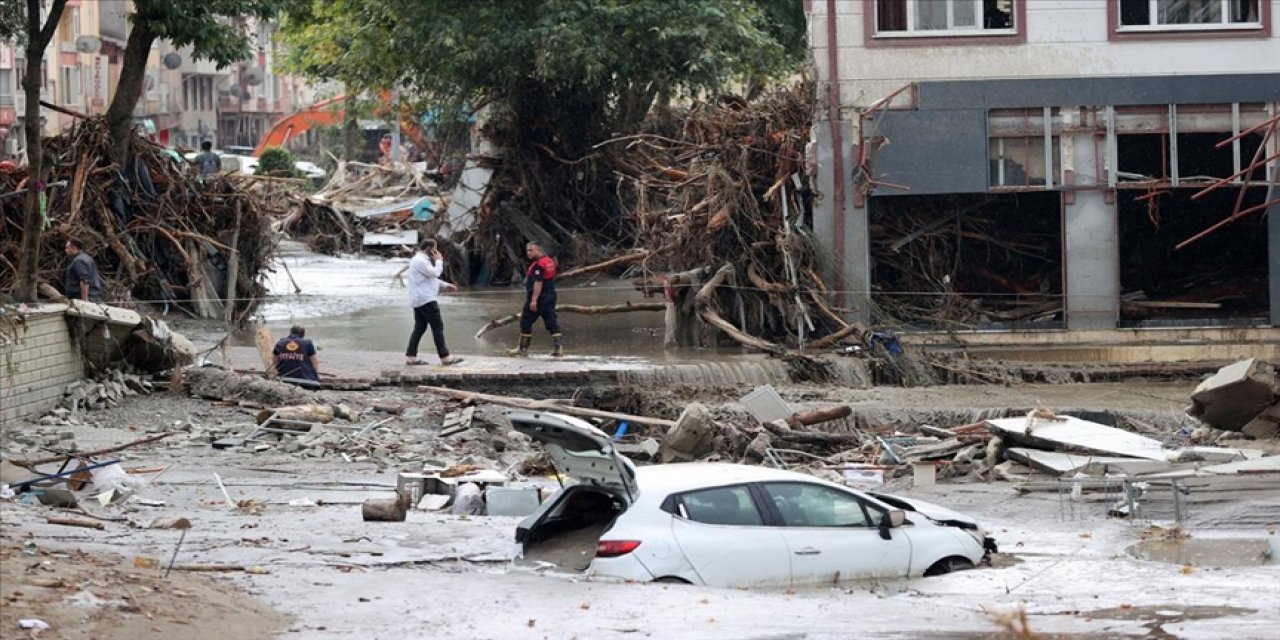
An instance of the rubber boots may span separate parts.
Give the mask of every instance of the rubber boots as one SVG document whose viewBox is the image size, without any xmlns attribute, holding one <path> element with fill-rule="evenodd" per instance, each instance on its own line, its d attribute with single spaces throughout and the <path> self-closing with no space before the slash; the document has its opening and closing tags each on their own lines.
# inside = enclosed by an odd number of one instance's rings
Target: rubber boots
<svg viewBox="0 0 1280 640">
<path fill-rule="evenodd" d="M 507 355 L 514 357 L 527 357 L 532 338 L 532 334 L 521 334 L 519 338 L 519 342 L 517 347 L 507 351 Z"/>
<path fill-rule="evenodd" d="M 564 357 L 564 352 L 562 335 L 557 333 L 552 335 L 552 350 L 550 354 L 553 357 Z"/>
</svg>

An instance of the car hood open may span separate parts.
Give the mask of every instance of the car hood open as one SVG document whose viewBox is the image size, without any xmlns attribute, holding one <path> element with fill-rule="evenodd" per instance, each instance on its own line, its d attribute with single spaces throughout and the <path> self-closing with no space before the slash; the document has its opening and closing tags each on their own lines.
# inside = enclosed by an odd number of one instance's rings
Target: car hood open
<svg viewBox="0 0 1280 640">
<path fill-rule="evenodd" d="M 616 452 L 608 435 L 583 420 L 557 413 L 519 410 L 505 412 L 515 430 L 528 436 L 543 445 L 559 472 L 579 483 L 606 486 L 626 493 L 632 500 L 638 494 L 634 463 Z"/>
</svg>

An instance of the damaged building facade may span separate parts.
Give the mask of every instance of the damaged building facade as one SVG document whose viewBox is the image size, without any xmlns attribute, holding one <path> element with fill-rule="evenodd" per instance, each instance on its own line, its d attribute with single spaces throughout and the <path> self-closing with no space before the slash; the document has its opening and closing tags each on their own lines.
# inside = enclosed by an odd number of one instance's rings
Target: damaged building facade
<svg viewBox="0 0 1280 640">
<path fill-rule="evenodd" d="M 1241 327 L 1274 344 L 1280 324 L 1280 170 L 1280 0 L 805 0 L 820 106 L 814 135 L 821 201 L 815 207 L 815 235 L 829 240 L 833 275 L 859 319 L 906 330 L 953 332 L 972 329 L 1074 333 L 1231 328 L 1237 336 Z"/>
</svg>

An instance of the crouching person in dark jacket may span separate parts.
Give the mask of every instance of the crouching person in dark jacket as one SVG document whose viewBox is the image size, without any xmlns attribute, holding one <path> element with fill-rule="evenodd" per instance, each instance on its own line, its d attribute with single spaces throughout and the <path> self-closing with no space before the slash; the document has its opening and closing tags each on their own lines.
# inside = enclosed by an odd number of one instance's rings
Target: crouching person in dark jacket
<svg viewBox="0 0 1280 640">
<path fill-rule="evenodd" d="M 305 327 L 296 325 L 290 328 L 290 334 L 277 342 L 273 350 L 273 361 L 277 378 L 307 386 L 318 386 L 319 378 L 319 364 L 315 346 L 311 340 L 305 337 Z"/>
</svg>

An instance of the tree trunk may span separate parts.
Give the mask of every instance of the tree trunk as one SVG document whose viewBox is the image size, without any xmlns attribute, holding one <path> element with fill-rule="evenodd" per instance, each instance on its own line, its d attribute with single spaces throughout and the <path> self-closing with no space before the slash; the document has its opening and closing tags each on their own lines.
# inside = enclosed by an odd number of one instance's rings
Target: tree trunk
<svg viewBox="0 0 1280 640">
<path fill-rule="evenodd" d="M 40 0 L 27 0 L 27 20 L 26 73 L 23 84 L 26 100 L 24 116 L 24 124 L 29 172 L 28 189 L 25 197 L 26 215 L 24 220 L 22 250 L 19 265 L 16 298 L 21 301 L 35 302 L 37 298 L 37 274 L 40 255 L 40 241 L 45 225 L 40 209 L 40 197 L 44 189 L 42 130 L 40 119 L 40 91 L 44 80 L 43 67 L 43 55 L 63 12 L 67 0 L 53 0 L 45 25 L 40 24 Z"/>
<path fill-rule="evenodd" d="M 112 142 L 112 160 L 123 172 L 126 167 L 133 128 L 133 113 L 142 93 L 146 76 L 146 68 L 152 45 L 157 36 L 146 19 L 137 19 L 128 37 L 122 63 L 120 75 L 115 95 L 107 112 L 107 120 Z"/>
<path fill-rule="evenodd" d="M 361 149 L 361 132 L 359 127 L 357 114 L 355 110 L 354 98 L 348 100 L 346 118 L 343 129 L 343 161 L 360 160 L 359 154 Z"/>
</svg>

